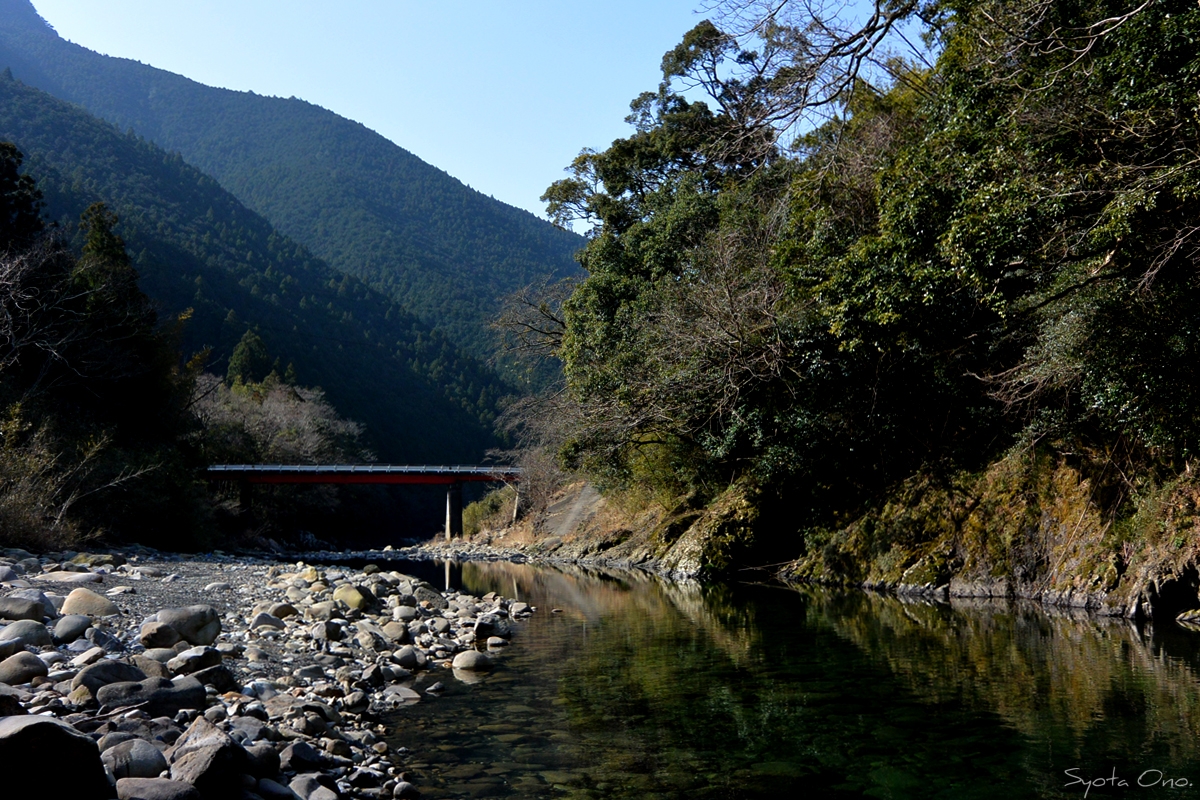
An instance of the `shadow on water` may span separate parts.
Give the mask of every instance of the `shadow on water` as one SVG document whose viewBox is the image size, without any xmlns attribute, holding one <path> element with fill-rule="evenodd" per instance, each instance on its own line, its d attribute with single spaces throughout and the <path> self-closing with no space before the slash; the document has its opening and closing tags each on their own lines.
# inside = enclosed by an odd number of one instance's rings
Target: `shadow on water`
<svg viewBox="0 0 1200 800">
<path fill-rule="evenodd" d="M 393 746 L 410 748 L 407 765 L 427 797 L 707 798 L 830 797 L 928 798 L 1061 797 L 1086 797 L 1192 797 L 1200 783 L 1196 744 L 1200 739 L 1199 637 L 1165 627 L 1158 635 L 1126 623 L 1000 603 L 919 604 L 860 592 L 672 584 L 646 574 L 469 562 L 449 567 L 451 585 L 477 595 L 492 591 L 529 602 L 539 611 L 520 626 L 497 671 L 472 685 L 438 674 L 449 688 L 444 696 L 402 709 L 390 720 Z M 447 575 L 444 563 L 424 579 L 441 588 Z"/>
</svg>

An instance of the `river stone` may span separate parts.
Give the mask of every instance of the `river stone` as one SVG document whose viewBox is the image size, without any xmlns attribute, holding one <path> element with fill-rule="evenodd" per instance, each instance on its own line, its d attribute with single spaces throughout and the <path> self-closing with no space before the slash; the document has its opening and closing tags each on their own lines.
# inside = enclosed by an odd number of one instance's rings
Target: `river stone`
<svg viewBox="0 0 1200 800">
<path fill-rule="evenodd" d="M 54 627 L 52 635 L 55 644 L 68 644 L 78 639 L 92 626 L 92 621 L 88 616 L 81 614 L 70 614 L 59 619 Z"/>
<path fill-rule="evenodd" d="M 0 565 L 0 583 L 15 581 L 19 579 L 19 574 L 11 567 L 7 565 Z"/>
<path fill-rule="evenodd" d="M 396 621 L 392 621 L 385 624 L 381 629 L 386 638 L 396 643 L 404 644 L 408 639 L 408 630 L 406 625 Z"/>
<path fill-rule="evenodd" d="M 353 609 L 362 610 L 368 607 L 369 602 L 364 592 L 358 587 L 348 584 L 344 584 L 336 588 L 333 593 L 333 600 L 344 604 L 348 607 Z"/>
<path fill-rule="evenodd" d="M 26 651 L 22 651 L 11 656 L 0 662 L 0 683 L 15 685 L 27 683 L 38 677 L 45 677 L 49 671 L 47 665 L 35 655 Z"/>
<path fill-rule="evenodd" d="M 528 612 L 530 607 L 527 603 L 521 602 L 515 602 L 510 606 L 509 610 L 511 614 L 520 614 Z"/>
<path fill-rule="evenodd" d="M 392 796 L 398 800 L 416 800 L 422 796 L 417 787 L 411 783 L 404 781 L 399 781 L 394 788 Z"/>
<path fill-rule="evenodd" d="M 410 670 L 421 669 L 425 667 L 426 661 L 425 655 L 416 648 L 411 645 L 406 645 L 393 655 L 398 664 L 403 667 Z"/>
<path fill-rule="evenodd" d="M 217 664 L 191 673 L 194 678 L 204 685 L 211 685 L 220 693 L 239 690 L 239 684 L 236 678 L 230 670 L 222 664 Z"/>
<path fill-rule="evenodd" d="M 48 617 L 53 619 L 58 617 L 57 608 L 51 599 L 43 592 L 37 589 L 28 588 L 26 589 L 20 589 L 9 594 L 8 598 L 21 598 L 34 600 L 42 604 L 42 616 Z M 38 621 L 42 618 L 38 616 Z"/>
<path fill-rule="evenodd" d="M 163 716 L 171 717 L 183 709 L 203 709 L 206 704 L 206 694 L 203 684 L 187 675 L 176 681 L 159 678 L 147 678 L 141 681 L 111 683 L 100 688 L 95 697 L 101 705 L 115 708 L 145 703 L 142 709 L 152 717 Z"/>
<path fill-rule="evenodd" d="M 40 622 L 29 620 L 20 620 L 7 625 L 0 633 L 0 641 L 19 641 L 25 646 L 32 646 L 37 647 L 48 646 L 52 645 L 52 638 L 48 629 Z"/>
<path fill-rule="evenodd" d="M 157 778 L 168 766 L 166 759 L 157 747 L 139 737 L 115 745 L 104 750 L 101 755 L 102 762 L 117 779 L 126 778 Z"/>
<path fill-rule="evenodd" d="M 448 607 L 448 602 L 440 593 L 425 585 L 417 585 L 413 591 L 413 595 L 417 602 L 427 602 L 431 608 L 438 609 L 444 609 Z"/>
<path fill-rule="evenodd" d="M 241 745 L 202 716 L 196 718 L 188 729 L 167 752 L 171 779 L 193 784 L 205 799 L 237 796 L 241 783 L 241 775 L 250 769 L 250 759 Z"/>
<path fill-rule="evenodd" d="M 0 764 L 5 765 L 4 793 L 7 797 L 11 789 L 14 796 L 38 796 L 79 800 L 109 800 L 111 791 L 95 742 L 67 724 L 49 717 L 30 715 L 0 718 Z M 19 791 L 18 786 L 37 786 L 36 792 Z"/>
<path fill-rule="evenodd" d="M 293 790 L 274 781 L 268 778 L 263 778 L 258 781 L 257 788 L 257 794 L 265 800 L 298 800 L 298 796 Z"/>
<path fill-rule="evenodd" d="M 95 645 L 103 648 L 110 653 L 121 653 L 124 649 L 124 645 L 122 641 L 110 632 L 93 626 L 86 630 L 83 638 Z"/>
<path fill-rule="evenodd" d="M 104 660 L 84 668 L 73 679 L 71 685 L 72 690 L 84 685 L 94 697 L 104 685 L 122 682 L 135 682 L 143 680 L 147 677 L 139 668 L 123 661 L 113 660 Z"/>
<path fill-rule="evenodd" d="M 142 630 L 138 634 L 138 640 L 147 650 L 158 650 L 179 644 L 181 638 L 175 628 L 157 620 L 152 620 L 142 625 Z"/>
<path fill-rule="evenodd" d="M 70 560 L 70 563 L 92 568 L 100 566 L 117 567 L 126 563 L 126 559 L 122 556 L 118 554 L 108 553 L 92 554 L 86 553 L 79 553 Z"/>
<path fill-rule="evenodd" d="M 283 619 L 293 616 L 297 616 L 299 613 L 298 609 L 290 603 L 275 603 L 265 610 L 270 614 L 276 617 Z"/>
<path fill-rule="evenodd" d="M 169 678 L 173 677 L 171 671 L 164 662 L 148 657 L 142 654 L 136 654 L 131 657 L 131 663 L 143 672 L 146 677 L 154 677 Z"/>
<path fill-rule="evenodd" d="M 250 629 L 256 629 L 262 627 L 269 627 L 281 630 L 286 629 L 286 625 L 282 619 L 266 612 L 260 612 L 254 616 L 249 625 Z"/>
<path fill-rule="evenodd" d="M 59 613 L 66 615 L 108 616 L 119 614 L 120 610 L 113 601 L 86 588 L 80 587 L 72 590 L 67 596 Z"/>
<path fill-rule="evenodd" d="M 308 772 L 322 769 L 326 763 L 326 756 L 305 741 L 296 741 L 284 748 L 280 755 L 280 767 L 282 771 L 297 772 Z"/>
<path fill-rule="evenodd" d="M 467 671 L 486 671 L 491 670 L 494 666 L 494 662 L 491 657 L 481 652 L 474 650 L 466 650 L 456 655 L 453 660 L 452 665 L 453 668 Z"/>
<path fill-rule="evenodd" d="M 44 606 L 40 601 L 28 598 L 8 596 L 0 599 L 0 619 L 9 620 L 30 620 L 40 622 L 44 615 Z"/>
<path fill-rule="evenodd" d="M 37 579 L 42 580 L 65 584 L 103 583 L 103 576 L 97 573 L 69 571 L 52 571 L 35 576 Z"/>
<path fill-rule="evenodd" d="M 399 622 L 404 623 L 410 622 L 418 617 L 419 613 L 416 608 L 410 605 L 401 605 L 392 610 L 393 619 Z"/>
<path fill-rule="evenodd" d="M 17 653 L 24 651 L 25 647 L 21 641 L 15 639 L 13 640 L 0 642 L 0 660 L 5 659 Z"/>
<path fill-rule="evenodd" d="M 489 648 L 501 648 L 507 646 L 509 643 L 505 638 L 495 636 L 487 638 L 486 643 Z"/>
<path fill-rule="evenodd" d="M 190 784 L 162 778 L 125 778 L 117 781 L 117 792 L 118 800 L 202 800 L 200 793 Z"/>
<path fill-rule="evenodd" d="M 478 618 L 473 629 L 477 638 L 485 639 L 494 636 L 508 638 L 512 637 L 512 627 L 508 619 L 495 614 L 484 614 Z"/>
<path fill-rule="evenodd" d="M 166 624 L 175 629 L 182 639 L 193 645 L 207 646 L 213 643 L 221 631 L 221 624 L 219 616 L 213 606 L 200 604 L 182 608 L 164 609 L 157 613 L 156 620 Z"/>
<path fill-rule="evenodd" d="M 321 621 L 312 625 L 310 629 L 311 636 L 316 640 L 338 641 L 344 636 L 344 628 L 339 624 L 332 621 Z"/>
<path fill-rule="evenodd" d="M 249 773 L 258 778 L 268 778 L 278 775 L 280 770 L 280 758 L 276 747 L 266 741 L 243 745 L 249 759 L 248 764 Z M 238 721 L 255 719 L 251 717 L 239 717 Z M 254 736 L 251 741 L 260 737 Z M 235 729 L 240 727 L 235 724 Z M 261 729 L 259 733 L 261 737 Z"/>
<path fill-rule="evenodd" d="M 211 647 L 200 646 L 185 650 L 167 662 L 167 667 L 176 674 L 189 674 L 218 665 L 222 662 L 222 657 L 219 651 Z"/>
</svg>

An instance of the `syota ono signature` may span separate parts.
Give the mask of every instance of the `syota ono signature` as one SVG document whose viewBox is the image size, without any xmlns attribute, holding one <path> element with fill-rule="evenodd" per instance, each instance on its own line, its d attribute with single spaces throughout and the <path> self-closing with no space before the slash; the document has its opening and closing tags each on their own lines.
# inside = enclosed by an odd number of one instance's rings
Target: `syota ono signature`
<svg viewBox="0 0 1200 800">
<path fill-rule="evenodd" d="M 1151 787 L 1186 788 L 1195 786 L 1188 778 L 1167 776 L 1161 769 L 1147 769 L 1140 773 L 1136 779 L 1129 779 L 1118 775 L 1114 766 L 1109 776 L 1093 778 L 1086 778 L 1078 774 L 1081 768 L 1071 768 L 1063 771 L 1071 780 L 1064 787 L 1083 786 L 1085 799 L 1092 788 L 1123 788 L 1134 787 L 1147 788 Z"/>
</svg>

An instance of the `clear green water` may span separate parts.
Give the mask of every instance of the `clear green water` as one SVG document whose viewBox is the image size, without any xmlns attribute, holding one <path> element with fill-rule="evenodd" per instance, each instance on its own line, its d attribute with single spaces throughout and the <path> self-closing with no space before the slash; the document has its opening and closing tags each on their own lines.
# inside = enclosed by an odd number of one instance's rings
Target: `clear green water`
<svg viewBox="0 0 1200 800">
<path fill-rule="evenodd" d="M 1129 623 L 995 603 L 924 604 L 865 594 L 741 585 L 707 587 L 671 585 L 649 577 L 507 564 L 467 564 L 450 568 L 450 584 L 478 595 L 494 591 L 532 603 L 539 611 L 518 630 L 497 671 L 470 685 L 445 672 L 422 680 L 417 689 L 439 678 L 449 691 L 396 712 L 390 744 L 409 748 L 408 769 L 428 798 L 772 798 L 783 797 L 976 798 L 1068 797 L 1187 798 L 1200 796 L 1200 635 L 1169 626 L 1138 628 Z M 425 565 L 428 581 L 444 586 L 444 566 Z"/>
</svg>

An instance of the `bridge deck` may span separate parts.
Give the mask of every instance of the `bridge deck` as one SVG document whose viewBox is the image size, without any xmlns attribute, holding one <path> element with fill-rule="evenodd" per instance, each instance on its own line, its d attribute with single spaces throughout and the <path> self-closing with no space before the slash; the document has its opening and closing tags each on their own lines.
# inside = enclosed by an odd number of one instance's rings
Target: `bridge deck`
<svg viewBox="0 0 1200 800">
<path fill-rule="evenodd" d="M 367 464 L 363 465 L 289 465 L 246 464 L 242 465 L 214 465 L 207 468 L 209 479 L 258 484 L 420 484 L 449 485 L 465 482 L 519 481 L 521 470 L 515 467 L 495 466 L 423 466 Z"/>
</svg>

